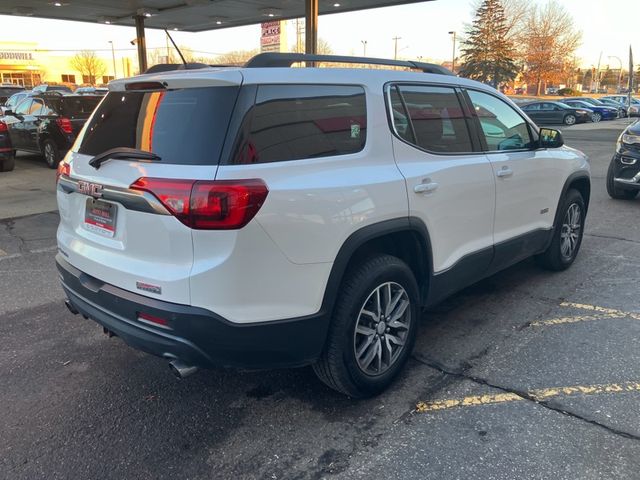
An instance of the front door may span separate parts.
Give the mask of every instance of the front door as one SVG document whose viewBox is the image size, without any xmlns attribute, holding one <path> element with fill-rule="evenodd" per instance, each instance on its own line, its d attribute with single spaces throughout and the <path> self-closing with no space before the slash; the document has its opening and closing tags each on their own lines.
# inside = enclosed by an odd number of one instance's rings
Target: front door
<svg viewBox="0 0 640 480">
<path fill-rule="evenodd" d="M 496 200 L 495 223 L 493 235 L 496 246 L 496 261 L 502 266 L 515 260 L 529 256 L 544 244 L 553 225 L 554 216 L 565 173 L 562 168 L 563 163 L 554 159 L 547 150 L 538 149 L 529 124 L 515 109 L 498 97 L 485 92 L 467 89 L 467 93 L 476 113 L 487 157 L 491 164 L 496 183 Z"/>
</svg>

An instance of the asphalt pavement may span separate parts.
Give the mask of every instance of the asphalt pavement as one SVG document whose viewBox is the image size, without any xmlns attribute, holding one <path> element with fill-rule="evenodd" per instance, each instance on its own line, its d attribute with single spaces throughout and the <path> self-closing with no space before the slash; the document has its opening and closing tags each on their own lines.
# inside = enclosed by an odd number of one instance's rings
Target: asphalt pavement
<svg viewBox="0 0 640 480">
<path fill-rule="evenodd" d="M 132 350 L 116 338 L 108 339 L 97 325 L 67 312 L 53 262 L 57 218 L 46 182 L 54 183 L 54 174 L 31 158 L 17 160 L 20 168 L 34 169 L 43 199 L 25 206 L 32 215 L 0 219 L 0 464 L 0 479 L 358 479 L 640 479 L 640 308 L 637 297 L 640 278 L 640 201 L 612 201 L 605 192 L 605 174 L 616 140 L 626 120 L 564 128 L 565 142 L 588 153 L 592 164 L 592 196 L 581 253 L 570 270 L 556 274 L 540 270 L 528 260 L 468 288 L 424 315 L 415 351 L 405 371 L 387 392 L 371 400 L 354 401 L 328 389 L 316 379 L 310 368 L 258 372 L 231 370 L 200 371 L 182 382 L 171 375 L 165 361 Z M 12 198 L 3 187 L 5 179 L 0 177 L 0 198 Z M 19 196 L 30 182 L 14 182 Z"/>
</svg>

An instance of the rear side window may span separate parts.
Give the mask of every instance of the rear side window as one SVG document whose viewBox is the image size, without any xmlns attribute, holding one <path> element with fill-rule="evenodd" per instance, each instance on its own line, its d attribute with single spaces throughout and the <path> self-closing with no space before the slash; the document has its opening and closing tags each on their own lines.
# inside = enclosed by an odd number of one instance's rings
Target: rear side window
<svg viewBox="0 0 640 480">
<path fill-rule="evenodd" d="M 444 87 L 413 85 L 398 85 L 391 88 L 391 109 L 393 113 L 393 123 L 397 134 L 407 141 L 425 150 L 436 153 L 458 153 L 473 152 L 473 147 L 463 109 L 454 88 Z"/>
<path fill-rule="evenodd" d="M 246 114 L 230 161 L 234 164 L 252 164 L 305 159 L 349 154 L 357 152 L 364 148 L 366 137 L 366 105 L 364 88 L 355 86 L 319 85 L 263 85 L 258 87 L 255 104 Z"/>
<path fill-rule="evenodd" d="M 161 157 L 161 163 L 199 165 L 217 165 L 239 88 L 235 86 L 226 86 L 155 91 L 109 92 L 96 110 L 79 142 L 78 152 L 92 156 L 117 147 L 127 147 L 153 152 Z"/>
</svg>

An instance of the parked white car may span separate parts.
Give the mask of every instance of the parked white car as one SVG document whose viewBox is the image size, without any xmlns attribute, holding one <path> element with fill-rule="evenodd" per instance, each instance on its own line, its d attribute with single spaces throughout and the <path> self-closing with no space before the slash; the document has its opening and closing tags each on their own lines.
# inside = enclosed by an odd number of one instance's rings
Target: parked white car
<svg viewBox="0 0 640 480">
<path fill-rule="evenodd" d="M 428 73 L 375 69 L 286 68 L 296 60 L 332 61 L 333 57 L 306 57 L 296 54 L 261 54 L 242 68 L 208 68 L 152 73 L 111 82 L 109 92 L 85 126 L 71 152 L 60 165 L 57 197 L 60 213 L 57 262 L 70 310 L 93 320 L 134 347 L 168 359 L 176 373 L 185 376 L 199 367 L 226 366 L 258 368 L 311 365 L 326 384 L 353 397 L 372 395 L 388 386 L 410 356 L 422 310 L 468 285 L 533 255 L 546 267 L 558 271 L 571 265 L 579 251 L 590 194 L 589 164 L 583 153 L 564 146 L 560 131 L 539 128 L 512 102 L 489 86 L 450 75 L 439 66 L 389 61 L 385 63 L 416 67 Z"/>
</svg>

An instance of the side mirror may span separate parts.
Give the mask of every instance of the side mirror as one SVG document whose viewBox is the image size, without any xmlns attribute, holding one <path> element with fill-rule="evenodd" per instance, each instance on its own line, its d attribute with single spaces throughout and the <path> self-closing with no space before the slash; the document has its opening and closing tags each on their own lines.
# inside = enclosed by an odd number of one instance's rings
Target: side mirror
<svg viewBox="0 0 640 480">
<path fill-rule="evenodd" d="M 550 128 L 541 128 L 539 134 L 539 148 L 558 148 L 564 146 L 564 141 L 561 132 L 558 130 Z"/>
</svg>

